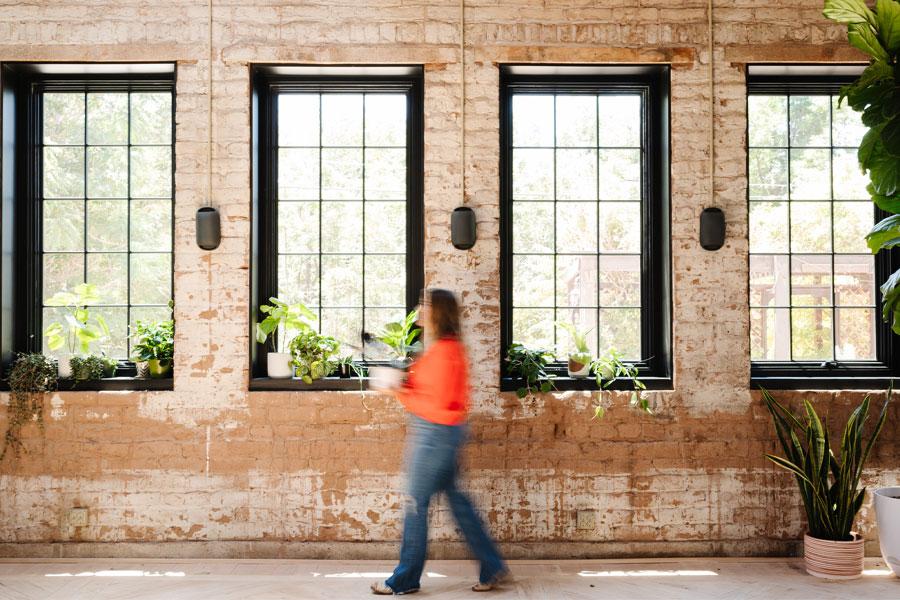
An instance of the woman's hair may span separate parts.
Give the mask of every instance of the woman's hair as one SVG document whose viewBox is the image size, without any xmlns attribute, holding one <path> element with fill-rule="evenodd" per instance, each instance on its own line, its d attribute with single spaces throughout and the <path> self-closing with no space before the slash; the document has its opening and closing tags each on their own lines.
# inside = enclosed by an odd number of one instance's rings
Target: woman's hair
<svg viewBox="0 0 900 600">
<path fill-rule="evenodd" d="M 430 305 L 431 315 L 431 320 L 435 329 L 434 334 L 435 339 L 450 337 L 460 337 L 460 322 L 459 305 L 455 295 L 449 290 L 437 288 L 430 288 L 425 291 L 425 296 Z"/>
</svg>

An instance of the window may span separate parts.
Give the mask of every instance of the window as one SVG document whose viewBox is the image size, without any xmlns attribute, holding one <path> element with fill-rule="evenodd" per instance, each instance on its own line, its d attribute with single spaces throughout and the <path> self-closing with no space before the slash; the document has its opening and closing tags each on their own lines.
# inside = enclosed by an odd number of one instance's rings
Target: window
<svg viewBox="0 0 900 600">
<path fill-rule="evenodd" d="M 4 278 L 4 298 L 8 287 L 15 288 L 15 333 L 4 337 L 5 350 L 50 352 L 42 333 L 51 322 L 65 323 L 65 312 L 47 302 L 56 292 L 71 292 L 82 282 L 95 285 L 98 298 L 88 306 L 92 314 L 103 317 L 110 334 L 90 349 L 121 361 L 120 375 L 134 371 L 126 362 L 130 356 L 129 329 L 137 321 L 156 321 L 170 318 L 172 293 L 173 169 L 174 154 L 173 125 L 174 65 L 66 65 L 6 64 L 4 71 L 4 108 L 15 114 L 15 126 L 4 124 L 4 138 L 15 150 L 16 180 L 9 189 L 4 183 L 4 215 L 15 223 L 15 274 Z"/>
<path fill-rule="evenodd" d="M 557 323 L 566 321 L 587 332 L 593 354 L 615 348 L 640 367 L 642 378 L 665 385 L 670 372 L 668 218 L 667 67 L 540 67 L 510 66 L 502 71 L 501 119 L 502 169 L 502 343 L 504 351 L 513 340 L 532 347 L 555 348 L 562 357 L 573 347 L 570 337 Z"/>
<path fill-rule="evenodd" d="M 257 67 L 255 76 L 258 177 L 256 233 L 256 270 L 253 315 L 254 324 L 259 305 L 274 295 L 287 302 L 302 302 L 316 314 L 315 329 L 340 340 L 343 352 L 367 359 L 359 349 L 362 332 L 378 332 L 388 322 L 399 320 L 416 305 L 422 284 L 422 69 L 407 67 L 374 67 L 352 68 Z M 254 346 L 254 374 L 262 376 L 264 355 Z"/>
<path fill-rule="evenodd" d="M 894 337 L 881 322 L 879 286 L 893 259 L 890 252 L 872 256 L 864 239 L 878 216 L 866 188 L 869 179 L 859 169 L 856 150 L 865 131 L 858 114 L 838 101 L 840 86 L 854 80 L 855 76 L 769 75 L 767 69 L 756 66 L 748 80 L 748 169 L 750 266 L 750 322 L 752 377 L 767 380 L 761 384 L 794 386 L 793 378 L 820 377 L 824 385 L 858 385 L 861 377 L 889 376 L 895 356 L 891 348 Z"/>
</svg>

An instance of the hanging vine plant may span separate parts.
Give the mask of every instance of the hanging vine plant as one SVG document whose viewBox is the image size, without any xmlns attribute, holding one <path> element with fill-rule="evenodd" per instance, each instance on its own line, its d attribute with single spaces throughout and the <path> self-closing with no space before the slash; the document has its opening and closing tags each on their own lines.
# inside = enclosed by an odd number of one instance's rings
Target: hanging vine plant
<svg viewBox="0 0 900 600">
<path fill-rule="evenodd" d="M 54 362 L 42 354 L 20 354 L 11 369 L 8 379 L 10 390 L 9 403 L 7 409 L 7 430 L 4 437 L 3 449 L 0 453 L 0 463 L 4 458 L 11 448 L 17 458 L 20 454 L 23 446 L 20 436 L 22 428 L 32 421 L 36 422 L 41 431 L 43 431 L 43 401 L 44 393 L 57 389 L 57 368 Z"/>
<path fill-rule="evenodd" d="M 861 114 L 863 124 L 868 128 L 858 149 L 858 160 L 863 173 L 868 173 L 870 181 L 867 190 L 875 204 L 890 215 L 877 223 L 866 237 L 867 244 L 873 254 L 900 246 L 900 87 L 897 83 L 897 77 L 900 73 L 900 3 L 894 0 L 877 0 L 873 9 L 868 8 L 863 0 L 826 0 L 823 15 L 830 19 L 847 25 L 849 43 L 872 58 L 870 63 L 857 80 L 841 89 L 840 103 L 846 99 L 850 107 Z M 900 269 L 889 276 L 881 287 L 883 299 L 883 319 L 891 322 L 893 332 L 900 334 Z"/>
</svg>

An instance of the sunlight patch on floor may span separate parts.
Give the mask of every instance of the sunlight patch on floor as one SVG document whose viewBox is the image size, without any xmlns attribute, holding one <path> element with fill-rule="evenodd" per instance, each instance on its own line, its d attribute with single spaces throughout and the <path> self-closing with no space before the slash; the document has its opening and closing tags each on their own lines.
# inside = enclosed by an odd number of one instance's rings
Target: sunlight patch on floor
<svg viewBox="0 0 900 600">
<path fill-rule="evenodd" d="M 166 572 L 156 571 L 130 570 L 103 570 L 101 571 L 84 571 L 76 573 L 47 573 L 44 577 L 140 577 L 184 577 L 186 573 L 182 572 L 164 571 Z"/>
<path fill-rule="evenodd" d="M 581 571 L 577 574 L 582 577 L 700 577 L 717 576 L 717 573 L 709 570 L 631 570 L 627 571 L 621 570 L 609 570 L 607 571 Z"/>
</svg>

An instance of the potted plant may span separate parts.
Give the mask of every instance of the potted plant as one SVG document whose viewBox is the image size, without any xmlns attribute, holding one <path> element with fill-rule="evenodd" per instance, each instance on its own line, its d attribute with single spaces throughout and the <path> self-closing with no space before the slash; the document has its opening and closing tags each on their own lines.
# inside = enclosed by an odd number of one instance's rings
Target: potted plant
<svg viewBox="0 0 900 600">
<path fill-rule="evenodd" d="M 547 371 L 548 367 L 555 359 L 554 354 L 548 350 L 527 348 L 523 344 L 514 342 L 509 346 L 505 360 L 507 364 L 507 373 L 511 376 L 521 379 L 524 384 L 516 390 L 517 397 L 521 399 L 532 394 L 537 390 L 544 393 L 548 392 L 554 388 L 553 380 L 554 376 Z"/>
<path fill-rule="evenodd" d="M 766 390 L 762 390 L 762 397 L 772 417 L 785 457 L 766 454 L 767 458 L 780 467 L 793 473 L 798 484 L 806 513 L 809 530 L 804 536 L 804 559 L 807 572 L 818 577 L 838 579 L 851 579 L 862 575 L 864 554 L 864 540 L 853 528 L 854 520 L 864 501 L 866 488 L 859 489 L 859 482 L 865 462 L 878 435 L 884 424 L 890 399 L 890 392 L 865 444 L 863 431 L 869 412 L 870 399 L 867 395 L 860 405 L 853 410 L 845 424 L 841 441 L 839 458 L 832 452 L 828 430 L 809 401 L 804 401 L 805 419 L 801 419 L 775 400 Z"/>
<path fill-rule="evenodd" d="M 104 356 L 91 355 L 84 357 L 71 357 L 70 362 L 72 377 L 75 381 L 98 380 L 108 375 L 110 368 L 110 359 Z M 116 361 L 112 360 L 112 368 L 115 369 Z"/>
<path fill-rule="evenodd" d="M 340 344 L 335 338 L 322 335 L 310 329 L 305 329 L 292 339 L 289 345 L 291 356 L 291 364 L 294 369 L 294 376 L 309 384 L 316 380 L 330 375 L 336 369 L 336 361 L 332 360 L 332 356 L 338 352 Z"/>
<path fill-rule="evenodd" d="M 652 415 L 647 396 L 644 392 L 646 388 L 645 384 L 638 378 L 639 371 L 637 367 L 624 361 L 624 356 L 614 348 L 610 348 L 590 364 L 590 368 L 601 391 L 601 397 L 594 409 L 594 418 L 602 418 L 606 412 L 602 402 L 602 391 L 609 388 L 617 378 L 625 378 L 630 380 L 632 387 L 631 397 L 629 402 L 630 406 Z"/>
<path fill-rule="evenodd" d="M 587 343 L 587 336 L 590 331 L 582 333 L 577 330 L 573 323 L 564 322 L 556 323 L 570 334 L 575 345 L 576 351 L 568 353 L 567 370 L 569 377 L 578 378 L 585 378 L 590 375 L 592 359 L 593 358 Z"/>
<path fill-rule="evenodd" d="M 288 348 L 288 331 L 307 331 L 310 327 L 306 320 L 316 320 L 315 316 L 303 303 L 289 304 L 284 302 L 275 297 L 270 297 L 269 303 L 261 306 L 260 311 L 267 316 L 256 325 L 256 335 L 257 343 L 264 345 L 268 339 L 271 345 L 271 351 L 267 353 L 266 361 L 267 369 L 267 376 L 271 378 L 290 378 L 293 373 L 291 365 L 291 353 Z"/>
<path fill-rule="evenodd" d="M 47 306 L 63 307 L 67 311 L 64 318 L 65 324 L 54 322 L 45 327 L 44 334 L 49 349 L 54 352 L 64 348 L 66 352 L 58 359 L 58 374 L 60 378 L 69 378 L 72 374 L 70 360 L 76 353 L 87 354 L 92 343 L 102 340 L 109 335 L 108 325 L 100 314 L 92 315 L 87 306 L 99 302 L 100 298 L 95 285 L 83 283 L 75 287 L 72 292 L 58 292 L 45 302 Z"/>
<path fill-rule="evenodd" d="M 339 378 L 346 379 L 351 377 L 353 373 L 359 373 L 354 363 L 352 355 L 348 355 L 340 358 L 336 361 L 336 366 Z"/>
<path fill-rule="evenodd" d="M 415 310 L 408 313 L 403 321 L 387 323 L 381 333 L 377 335 L 376 339 L 388 347 L 392 355 L 391 362 L 392 367 L 403 369 L 407 368 L 412 360 L 411 355 L 420 352 L 423 344 L 417 338 L 421 332 L 421 328 L 416 327 L 416 321 L 419 313 Z"/>
<path fill-rule="evenodd" d="M 137 363 L 146 363 L 147 372 L 151 378 L 163 378 L 171 376 L 174 353 L 174 321 L 169 320 L 152 323 L 145 323 L 141 321 L 136 322 L 134 331 L 131 337 L 137 341 L 132 349 L 133 360 Z"/>
<path fill-rule="evenodd" d="M 5 456 L 11 447 L 17 457 L 21 453 L 22 443 L 19 436 L 23 426 L 34 420 L 43 431 L 43 398 L 44 394 L 57 388 L 58 369 L 53 360 L 39 353 L 18 355 L 9 373 L 8 380 L 10 391 L 7 409 L 7 430 L 4 436 L 3 449 L 0 453 L 0 462 Z"/>
</svg>

